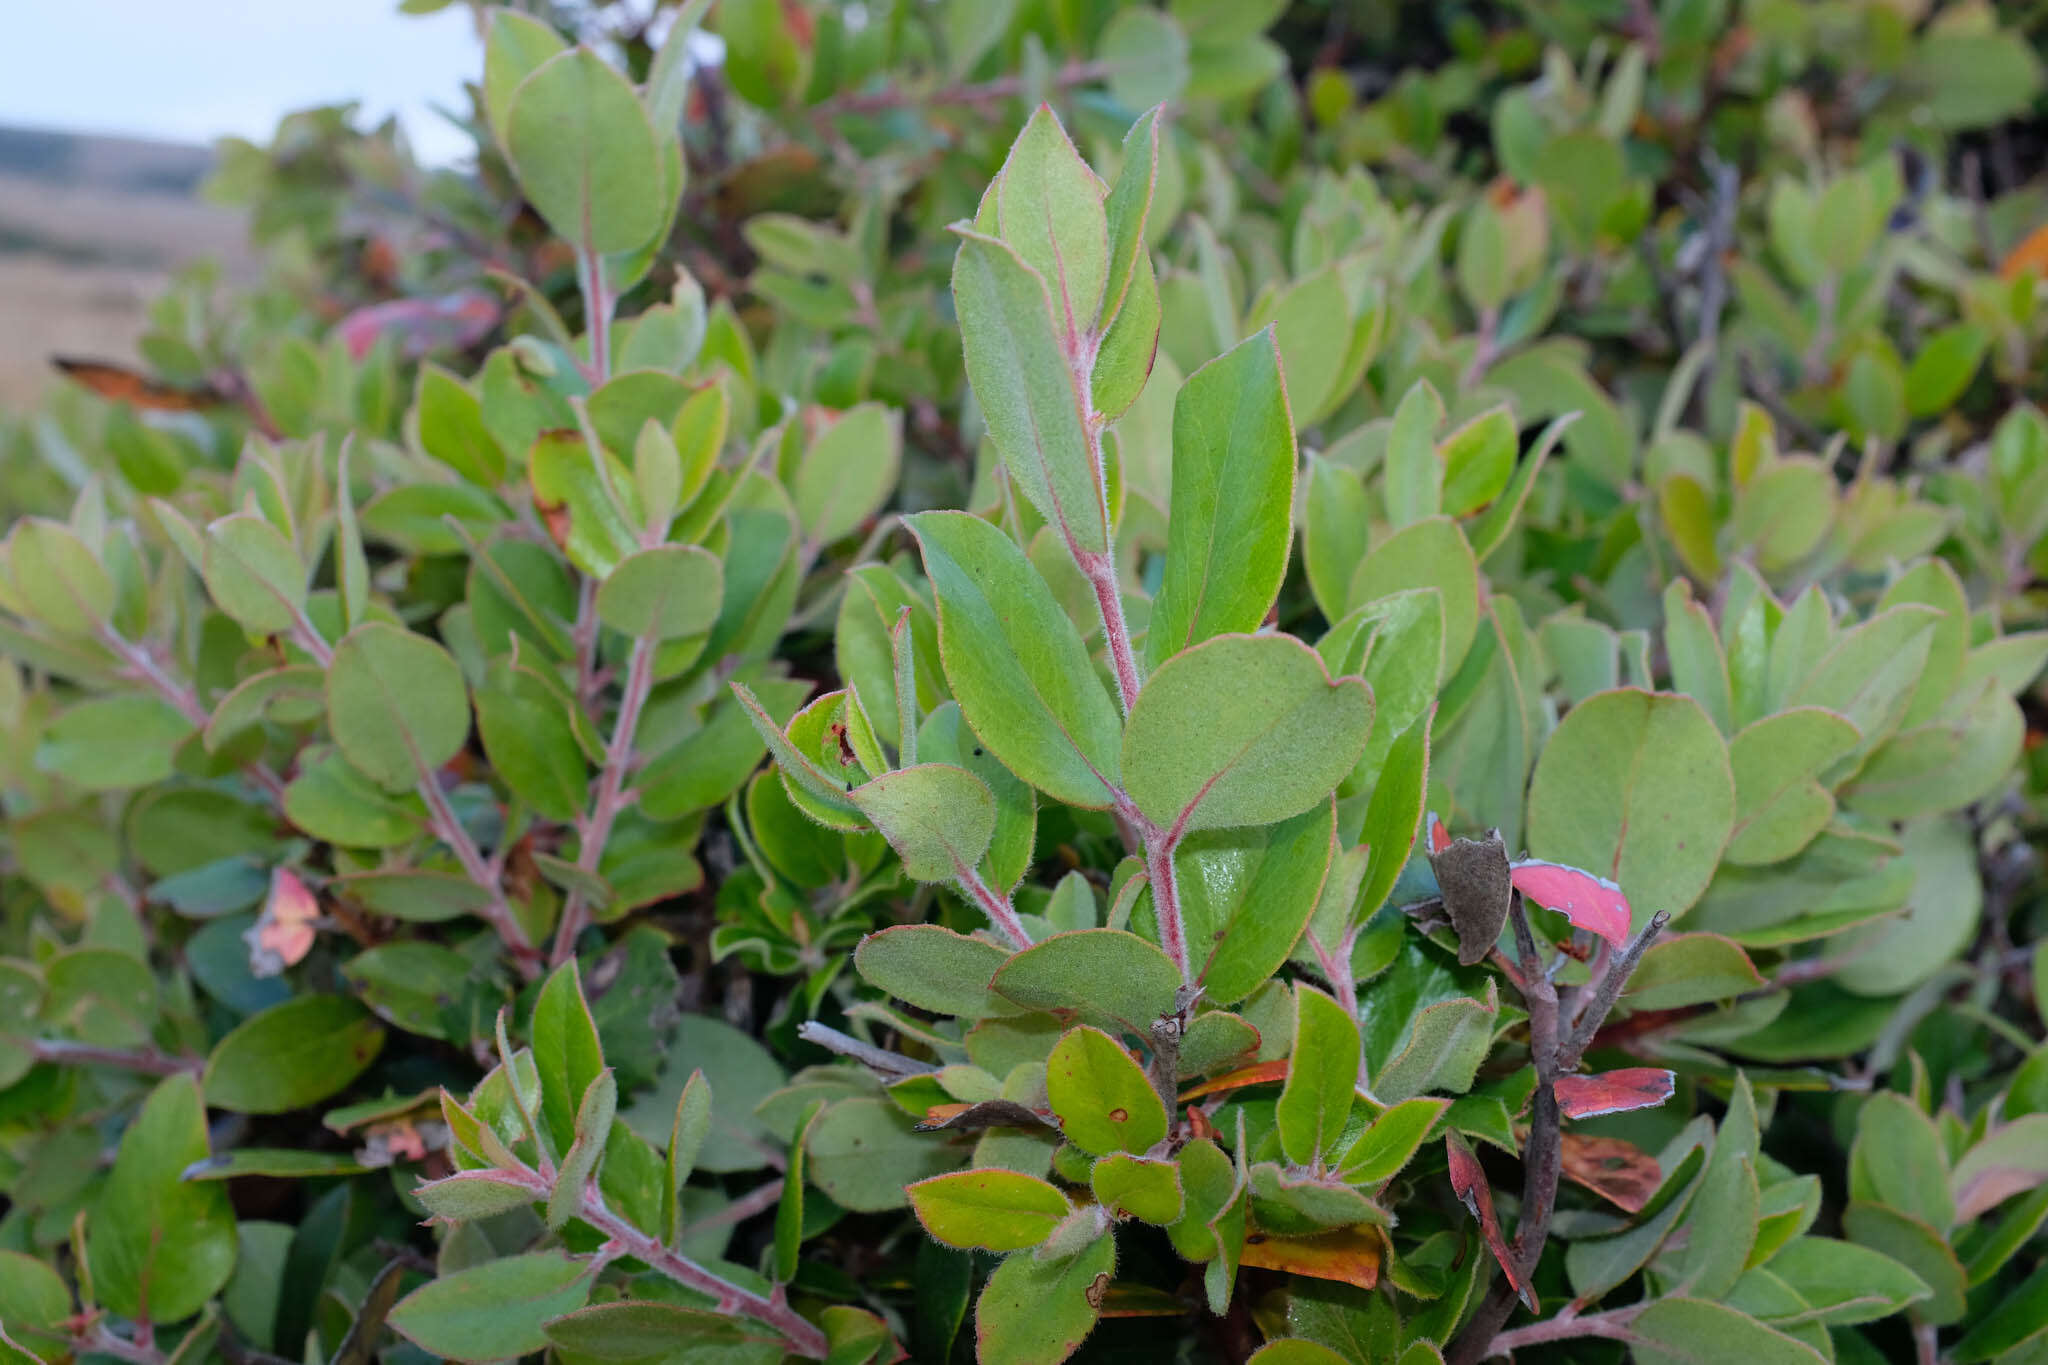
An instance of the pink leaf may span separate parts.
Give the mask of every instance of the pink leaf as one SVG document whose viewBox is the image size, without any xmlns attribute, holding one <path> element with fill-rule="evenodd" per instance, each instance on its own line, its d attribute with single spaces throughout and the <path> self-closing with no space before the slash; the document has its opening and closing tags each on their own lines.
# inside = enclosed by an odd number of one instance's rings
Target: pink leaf
<svg viewBox="0 0 2048 1365">
<path fill-rule="evenodd" d="M 270 893 L 256 923 L 242 935 L 249 946 L 251 973 L 258 978 L 273 977 L 304 959 L 314 943 L 319 908 L 315 897 L 294 872 L 281 866 L 273 870 Z"/>
<path fill-rule="evenodd" d="M 1489 1187 L 1482 1167 L 1470 1146 L 1456 1131 L 1445 1135 L 1449 1174 L 1456 1194 L 1480 1224 L 1485 1240 L 1511 1285 L 1531 1312 L 1540 1311 L 1536 1294 L 1516 1268 L 1514 1255 L 1507 1245 L 1496 1216 Z"/>
<path fill-rule="evenodd" d="M 357 309 L 341 319 L 336 328 L 354 361 L 363 359 L 382 336 L 390 335 L 397 339 L 401 354 L 412 359 L 437 349 L 464 349 L 489 333 L 500 317 L 500 305 L 494 297 L 478 291 L 467 290 L 429 299 L 410 298 L 394 300 Z"/>
<path fill-rule="evenodd" d="M 1674 1088 L 1673 1072 L 1656 1068 L 1628 1068 L 1594 1075 L 1572 1075 L 1559 1078 L 1555 1084 L 1555 1093 L 1561 1110 L 1566 1117 L 1577 1119 L 1656 1106 L 1670 1098 Z"/>
<path fill-rule="evenodd" d="M 1618 948 L 1625 946 L 1633 914 L 1627 898 L 1617 884 L 1576 868 L 1538 860 L 1527 860 L 1511 865 L 1511 882 L 1527 899 L 1564 914 L 1572 924 L 1601 936 Z"/>
</svg>

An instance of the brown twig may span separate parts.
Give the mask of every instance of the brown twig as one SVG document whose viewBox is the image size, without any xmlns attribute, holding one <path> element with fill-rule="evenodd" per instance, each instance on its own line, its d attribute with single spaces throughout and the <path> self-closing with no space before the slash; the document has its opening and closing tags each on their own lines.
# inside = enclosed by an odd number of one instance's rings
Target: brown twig
<svg viewBox="0 0 2048 1365">
<path fill-rule="evenodd" d="M 1562 1167 L 1562 1117 L 1555 1091 L 1556 1080 L 1574 1068 L 1646 950 L 1668 922 L 1668 914 L 1656 915 L 1587 995 L 1576 1027 L 1567 1035 L 1558 1004 L 1558 996 L 1517 895 L 1511 907 L 1525 1002 L 1528 1006 L 1531 1056 L 1539 1080 L 1533 1097 L 1530 1130 L 1523 1152 L 1524 1186 L 1515 1239 L 1509 1253 L 1523 1282 L 1531 1280 L 1546 1244 Z M 1519 1299 L 1510 1278 L 1496 1279 L 1480 1307 L 1446 1352 L 1447 1365 L 1477 1365 L 1503 1348 L 1497 1338 Z M 1574 1330 L 1563 1335 L 1603 1335 L 1585 1326 L 1594 1319 L 1571 1319 Z M 1556 1339 L 1528 1337 L 1525 1341 Z"/>
</svg>

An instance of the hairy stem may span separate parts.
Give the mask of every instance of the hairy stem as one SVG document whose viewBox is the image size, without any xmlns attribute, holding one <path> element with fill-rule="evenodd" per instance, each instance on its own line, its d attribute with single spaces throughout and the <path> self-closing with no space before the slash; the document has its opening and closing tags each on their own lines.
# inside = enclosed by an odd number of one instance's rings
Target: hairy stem
<svg viewBox="0 0 2048 1365">
<path fill-rule="evenodd" d="M 1106 644 L 1114 669 L 1122 711 L 1127 716 L 1136 700 L 1141 680 L 1122 603 L 1112 551 L 1096 552 L 1074 551 L 1074 558 L 1093 590 L 1104 627 Z"/>
<path fill-rule="evenodd" d="M 1629 1325 L 1642 1310 L 1643 1305 L 1631 1305 L 1599 1314 L 1575 1317 L 1568 1308 L 1552 1319 L 1498 1334 L 1493 1340 L 1493 1354 L 1505 1354 L 1523 1347 L 1570 1339 L 1591 1337 L 1631 1342 L 1637 1338 L 1628 1329 Z"/>
<path fill-rule="evenodd" d="M 1193 980 L 1190 956 L 1179 898 L 1177 875 L 1173 855 L 1177 840 L 1169 833 L 1150 827 L 1145 834 L 1145 863 L 1151 887 L 1161 946 L 1179 970 L 1184 983 Z"/>
<path fill-rule="evenodd" d="M 761 1296 L 721 1278 L 647 1234 L 610 1210 L 594 1189 L 587 1192 L 579 1217 L 605 1235 L 617 1250 L 640 1261 L 679 1284 L 716 1298 L 719 1311 L 746 1315 L 781 1332 L 794 1353 L 813 1359 L 822 1359 L 829 1353 L 826 1335 L 783 1300 L 779 1287 L 772 1298 Z"/>
<path fill-rule="evenodd" d="M 623 693 L 590 813 L 579 831 L 580 846 L 577 866 L 581 871 L 595 875 L 618 815 L 633 802 L 625 783 L 632 763 L 637 726 L 653 685 L 654 659 L 659 645 L 649 638 L 636 639 L 631 652 Z M 557 932 L 552 961 L 558 966 L 574 957 L 576 941 L 590 916 L 586 899 L 579 889 L 570 891 Z"/>
<path fill-rule="evenodd" d="M 990 886 L 975 868 L 955 863 L 955 879 L 962 890 L 987 916 L 993 925 L 1018 949 L 1029 948 L 1032 941 L 1009 897 Z"/>
<path fill-rule="evenodd" d="M 578 281 L 585 305 L 585 327 L 589 339 L 591 376 L 594 386 L 602 385 L 610 376 L 609 331 L 614 302 L 608 291 L 602 256 L 584 247 L 577 250 Z"/>
<path fill-rule="evenodd" d="M 428 811 L 432 832 L 453 851 L 468 878 L 491 898 L 478 914 L 496 931 L 510 953 L 523 978 L 530 980 L 538 976 L 542 959 L 505 897 L 499 879 L 493 876 L 478 847 L 461 824 L 434 775 L 423 772 L 416 788 Z"/>
</svg>

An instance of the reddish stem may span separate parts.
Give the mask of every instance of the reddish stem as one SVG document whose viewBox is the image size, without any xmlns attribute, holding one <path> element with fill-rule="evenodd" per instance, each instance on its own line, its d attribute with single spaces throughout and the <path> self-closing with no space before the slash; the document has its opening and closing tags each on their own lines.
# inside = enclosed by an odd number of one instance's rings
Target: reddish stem
<svg viewBox="0 0 2048 1365">
<path fill-rule="evenodd" d="M 654 682 L 654 664 L 658 643 L 643 637 L 633 644 L 622 697 L 590 814 L 581 824 L 578 869 L 595 876 L 617 816 L 633 802 L 625 787 L 633 757 L 636 729 Z M 558 966 L 574 957 L 576 940 L 590 917 L 586 900 L 579 888 L 569 893 L 557 931 L 552 960 Z"/>
</svg>

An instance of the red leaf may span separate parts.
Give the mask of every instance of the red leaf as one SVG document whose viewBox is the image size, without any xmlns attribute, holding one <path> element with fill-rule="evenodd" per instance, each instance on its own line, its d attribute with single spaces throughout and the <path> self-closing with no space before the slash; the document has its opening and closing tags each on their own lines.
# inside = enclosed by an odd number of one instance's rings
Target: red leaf
<svg viewBox="0 0 2048 1365">
<path fill-rule="evenodd" d="M 1562 1175 L 1631 1214 L 1641 1212 L 1662 1182 L 1662 1170 L 1654 1157 L 1622 1139 L 1567 1132 L 1562 1135 Z"/>
<path fill-rule="evenodd" d="M 1439 817 L 1432 811 L 1429 815 L 1429 852 L 1440 853 L 1447 849 L 1452 841 L 1449 832 Z"/>
<path fill-rule="evenodd" d="M 1508 1247 L 1499 1225 L 1483 1169 L 1468 1143 L 1454 1131 L 1445 1135 L 1449 1170 L 1454 1191 L 1480 1224 L 1485 1240 L 1511 1285 L 1531 1312 L 1540 1312 L 1537 1296 L 1516 1268 L 1514 1255 Z"/>
<path fill-rule="evenodd" d="M 1555 1094 L 1561 1110 L 1566 1117 L 1577 1119 L 1656 1106 L 1670 1098 L 1674 1088 L 1673 1072 L 1656 1068 L 1628 1068 L 1594 1075 L 1573 1075 L 1561 1077 L 1555 1082 Z"/>
<path fill-rule="evenodd" d="M 478 291 L 463 291 L 429 299 L 398 299 L 358 309 L 343 317 L 336 327 L 353 360 L 361 361 L 380 338 L 388 334 L 396 338 L 402 355 L 412 359 L 438 349 L 462 349 L 483 338 L 498 322 L 501 307 L 494 297 Z"/>
<path fill-rule="evenodd" d="M 1235 1070 L 1183 1092 L 1179 1098 L 1182 1103 L 1205 1096 L 1259 1084 L 1284 1082 L 1288 1073 L 1288 1060 L 1283 1058 L 1256 1064 Z"/>
<path fill-rule="evenodd" d="M 1576 868 L 1538 860 L 1528 860 L 1511 865 L 1511 882 L 1524 896 L 1538 904 L 1565 914 L 1572 924 L 1603 937 L 1618 948 L 1625 947 L 1633 912 L 1625 895 L 1616 883 Z"/>
</svg>

